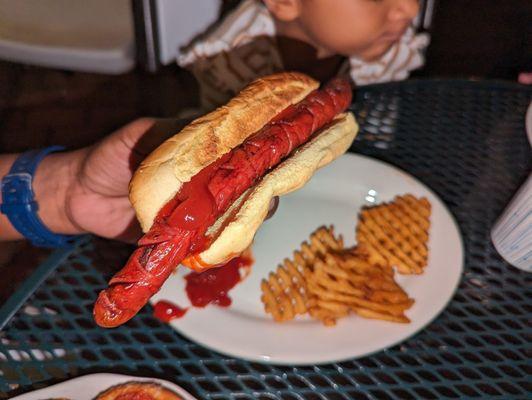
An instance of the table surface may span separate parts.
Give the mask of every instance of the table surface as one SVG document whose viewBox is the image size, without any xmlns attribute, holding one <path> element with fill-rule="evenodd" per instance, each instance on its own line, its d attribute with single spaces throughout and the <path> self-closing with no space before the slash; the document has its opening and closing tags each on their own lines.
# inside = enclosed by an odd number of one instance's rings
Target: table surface
<svg viewBox="0 0 532 400">
<path fill-rule="evenodd" d="M 531 155 L 524 129 L 524 115 L 532 96 L 532 89 L 509 83 L 454 81 L 409 81 L 368 87 L 358 90 L 353 107 L 362 129 L 351 150 L 387 161 L 412 174 L 429 186 L 444 200 L 456 218 L 462 232 L 466 251 L 464 275 L 456 295 L 444 312 L 423 331 L 401 344 L 367 357 L 340 363 L 303 367 L 273 366 L 247 362 L 218 354 L 186 340 L 168 326 L 153 318 L 149 306 L 124 326 L 113 330 L 102 330 L 92 322 L 92 302 L 116 266 L 126 258 L 130 249 L 117 243 L 95 239 L 84 243 L 69 253 L 56 253 L 53 259 L 39 267 L 44 281 L 0 333 L 0 389 L 5 397 L 72 377 L 94 372 L 113 372 L 162 378 L 175 382 L 199 398 L 282 399 L 499 398 L 530 398 L 532 387 L 527 377 L 531 371 L 530 285 L 532 276 L 505 263 L 490 244 L 489 231 L 495 220 L 530 170 Z M 47 277 L 44 271 L 59 265 Z"/>
</svg>

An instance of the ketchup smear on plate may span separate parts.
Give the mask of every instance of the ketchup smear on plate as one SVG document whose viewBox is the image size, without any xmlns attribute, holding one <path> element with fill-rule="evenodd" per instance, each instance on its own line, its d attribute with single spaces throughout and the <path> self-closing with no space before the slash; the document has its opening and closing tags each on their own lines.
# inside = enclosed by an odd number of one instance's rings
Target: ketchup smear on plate
<svg viewBox="0 0 532 400">
<path fill-rule="evenodd" d="M 167 323 L 174 319 L 179 318 L 185 315 L 189 308 L 182 308 L 170 302 L 163 300 L 156 302 L 154 309 L 154 316 L 160 320 Z"/>
<path fill-rule="evenodd" d="M 204 307 L 209 304 L 215 304 L 223 307 L 227 307 L 232 303 L 228 293 L 235 285 L 241 281 L 240 268 L 249 268 L 252 263 L 252 258 L 244 256 L 240 256 L 234 258 L 224 265 L 220 267 L 210 269 L 200 273 L 193 272 L 185 276 L 186 284 L 186 292 L 189 299 L 194 307 Z"/>
<path fill-rule="evenodd" d="M 200 273 L 192 272 L 185 276 L 186 285 L 185 289 L 192 306 L 202 308 L 210 304 L 214 304 L 223 307 L 228 307 L 232 301 L 228 294 L 231 289 L 238 284 L 248 273 L 241 274 L 240 269 L 249 269 L 254 261 L 250 255 L 243 255 L 234 258 L 224 265 L 210 269 Z M 169 322 L 174 319 L 183 317 L 188 309 L 184 309 L 168 301 L 162 300 L 156 303 L 154 307 L 154 316 L 164 322 Z"/>
</svg>

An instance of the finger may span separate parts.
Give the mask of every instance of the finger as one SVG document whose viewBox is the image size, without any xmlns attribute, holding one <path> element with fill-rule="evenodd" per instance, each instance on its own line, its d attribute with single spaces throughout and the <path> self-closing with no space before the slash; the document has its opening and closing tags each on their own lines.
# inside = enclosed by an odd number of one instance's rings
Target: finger
<svg viewBox="0 0 532 400">
<path fill-rule="evenodd" d="M 164 118 L 166 119 L 156 119 L 154 124 L 140 137 L 135 145 L 135 150 L 139 153 L 145 156 L 149 154 L 165 140 L 176 134 L 190 122 L 190 120 L 186 119 Z"/>
<path fill-rule="evenodd" d="M 268 219 L 272 217 L 275 213 L 278 207 L 279 203 L 279 198 L 278 196 L 274 196 L 270 202 L 269 209 L 268 213 L 265 219 L 267 220 Z"/>
<path fill-rule="evenodd" d="M 137 124 L 143 126 L 128 130 L 128 137 L 131 148 L 130 166 L 134 169 L 156 148 L 163 142 L 177 133 L 191 121 L 188 119 L 183 119 L 167 118 L 165 119 L 143 119 L 133 122 L 132 125 Z M 151 121 L 151 124 L 144 121 Z"/>
<path fill-rule="evenodd" d="M 522 84 L 531 85 L 532 83 L 532 72 L 521 72 L 518 76 L 518 82 Z"/>
</svg>

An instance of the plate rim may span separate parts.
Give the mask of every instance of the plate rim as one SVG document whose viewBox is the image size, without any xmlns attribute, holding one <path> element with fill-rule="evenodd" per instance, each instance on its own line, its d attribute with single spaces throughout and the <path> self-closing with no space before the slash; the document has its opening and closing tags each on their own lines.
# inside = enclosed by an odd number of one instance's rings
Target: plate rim
<svg viewBox="0 0 532 400">
<path fill-rule="evenodd" d="M 95 373 L 90 373 L 73 377 L 46 387 L 26 392 L 11 398 L 13 400 L 32 400 L 35 396 L 35 400 L 40 398 L 36 396 L 44 395 L 49 396 L 63 396 L 63 393 L 46 393 L 51 390 L 61 390 L 66 386 L 78 383 L 78 381 L 88 380 L 92 379 L 97 380 L 97 378 L 102 376 L 114 378 L 118 380 L 129 379 L 128 381 L 118 381 L 110 386 L 101 389 L 95 388 L 99 392 L 90 395 L 92 399 L 99 394 L 108 389 L 117 385 L 123 384 L 130 381 L 133 382 L 148 381 L 158 383 L 173 391 L 184 400 L 197 400 L 197 398 L 193 396 L 187 391 L 175 383 L 164 379 L 141 376 L 128 375 L 110 372 L 97 372 Z"/>
<path fill-rule="evenodd" d="M 390 169 L 406 178 L 411 179 L 434 197 L 441 205 L 450 218 L 452 225 L 456 230 L 458 238 L 459 250 L 461 254 L 459 270 L 448 298 L 438 311 L 422 325 L 406 336 L 394 341 L 388 345 L 362 354 L 345 356 L 332 358 L 316 357 L 314 359 L 300 360 L 285 360 L 262 356 L 250 356 L 237 351 L 235 352 L 228 352 L 205 343 L 194 338 L 178 326 L 171 323 L 169 324 L 171 328 L 192 342 L 219 354 L 248 361 L 271 365 L 288 366 L 297 366 L 322 365 L 353 360 L 372 355 L 391 348 L 410 339 L 422 331 L 439 317 L 443 313 L 455 296 L 463 277 L 465 262 L 465 245 L 462 233 L 454 215 L 449 209 L 446 203 L 427 185 L 413 175 L 392 164 L 373 157 L 367 156 L 362 154 L 349 152 L 344 154 L 339 158 L 346 157 L 357 159 L 361 159 L 367 162 L 372 162 Z"/>
</svg>

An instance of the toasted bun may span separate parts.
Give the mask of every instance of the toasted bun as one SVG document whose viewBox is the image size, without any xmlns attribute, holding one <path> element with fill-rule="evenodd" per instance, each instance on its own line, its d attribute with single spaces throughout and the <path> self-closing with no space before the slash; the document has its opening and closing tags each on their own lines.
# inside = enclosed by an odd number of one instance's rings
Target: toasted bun
<svg viewBox="0 0 532 400">
<path fill-rule="evenodd" d="M 195 120 L 174 136 L 166 141 L 146 158 L 135 173 L 130 184 L 130 199 L 144 232 L 149 230 L 158 212 L 180 189 L 183 184 L 188 181 L 203 168 L 243 142 L 246 138 L 257 131 L 288 106 L 299 102 L 320 85 L 318 82 L 303 74 L 297 73 L 280 73 L 256 80 L 244 89 L 227 104 L 206 115 Z"/>
<path fill-rule="evenodd" d="M 358 127 L 354 117 L 351 113 L 345 113 L 336 117 L 334 121 L 317 135 L 264 177 L 258 184 L 250 189 L 239 198 L 225 214 L 216 221 L 208 232 L 216 238 L 206 250 L 185 260 L 184 264 L 198 270 L 225 262 L 246 249 L 252 242 L 256 232 L 268 213 L 269 205 L 272 198 L 294 191 L 303 186 L 312 176 L 316 170 L 329 163 L 344 153 L 350 146 L 358 131 Z"/>
</svg>

